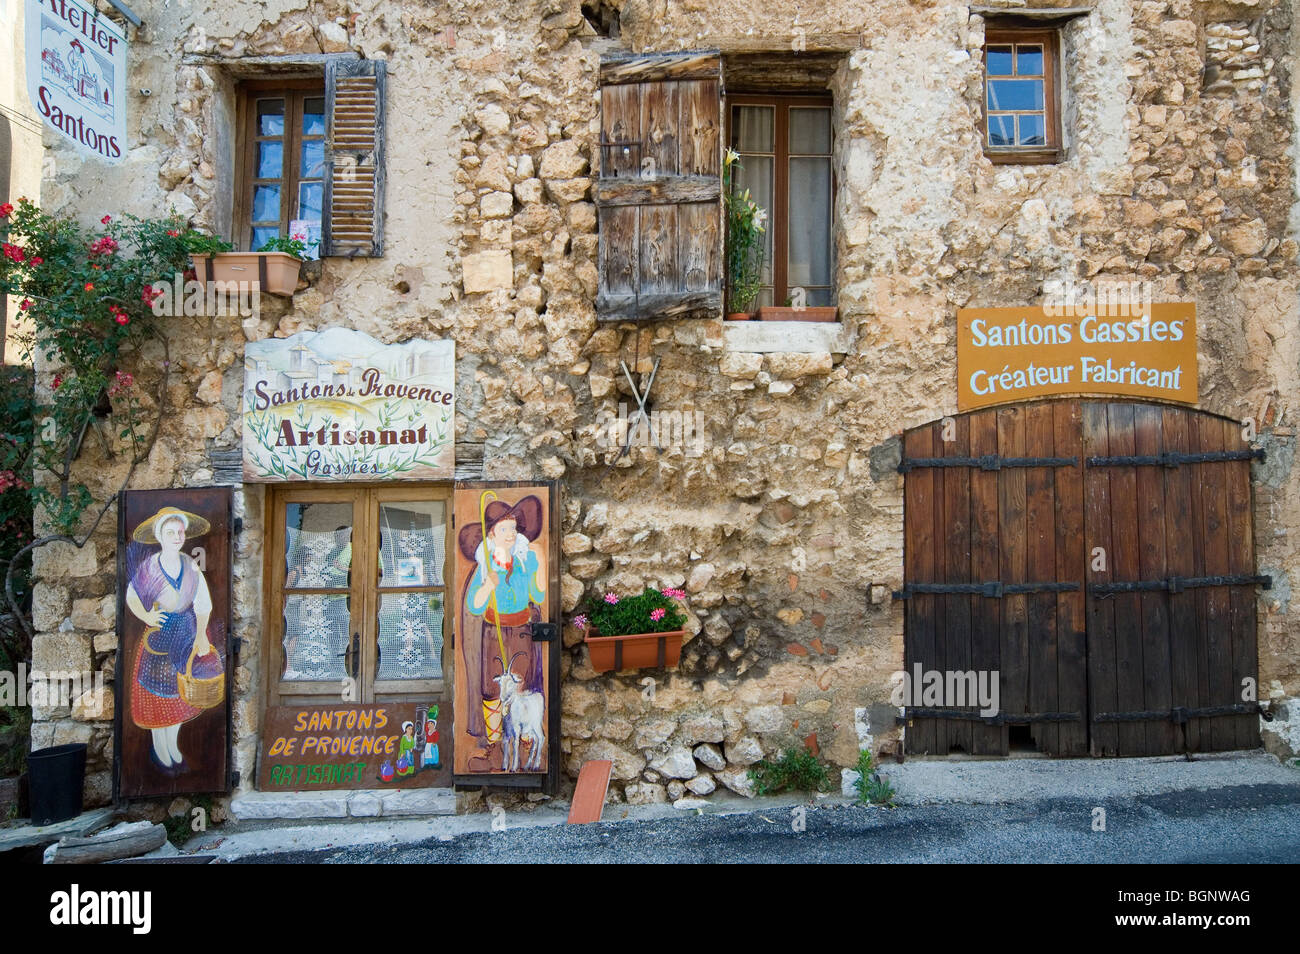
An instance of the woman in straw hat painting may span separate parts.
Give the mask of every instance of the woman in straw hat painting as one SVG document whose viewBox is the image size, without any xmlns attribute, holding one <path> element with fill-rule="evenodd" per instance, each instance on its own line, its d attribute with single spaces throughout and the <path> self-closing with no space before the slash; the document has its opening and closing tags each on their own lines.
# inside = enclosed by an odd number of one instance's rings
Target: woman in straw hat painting
<svg viewBox="0 0 1300 954">
<path fill-rule="evenodd" d="M 181 552 L 187 538 L 201 537 L 211 529 L 208 521 L 197 515 L 169 506 L 144 519 L 135 529 L 127 556 L 130 579 L 125 601 L 128 609 L 148 627 L 134 658 L 129 712 L 135 725 L 152 732 L 152 759 L 165 774 L 176 775 L 187 767 L 177 739 L 181 725 L 201 714 L 203 710 L 190 704 L 180 692 L 177 675 L 188 671 L 195 678 L 211 678 L 221 673 L 223 664 L 208 639 L 208 623 L 213 607 L 209 589 L 196 560 Z"/>
</svg>

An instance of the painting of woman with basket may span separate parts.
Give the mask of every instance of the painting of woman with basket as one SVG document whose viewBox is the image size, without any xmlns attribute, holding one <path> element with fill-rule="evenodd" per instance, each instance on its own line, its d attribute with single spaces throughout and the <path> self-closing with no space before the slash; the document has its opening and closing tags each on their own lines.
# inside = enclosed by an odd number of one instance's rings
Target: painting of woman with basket
<svg viewBox="0 0 1300 954">
<path fill-rule="evenodd" d="M 135 725 L 152 733 L 150 754 L 155 767 L 167 776 L 176 776 L 192 768 L 178 740 L 181 726 L 225 701 L 225 665 L 212 639 L 220 640 L 224 633 L 210 632 L 209 623 L 213 608 L 212 597 L 199 560 L 181 551 L 187 541 L 202 537 L 210 531 L 210 522 L 200 515 L 166 505 L 136 524 L 127 552 L 128 586 L 125 598 L 126 608 L 147 627 L 131 661 L 129 716 Z"/>
</svg>

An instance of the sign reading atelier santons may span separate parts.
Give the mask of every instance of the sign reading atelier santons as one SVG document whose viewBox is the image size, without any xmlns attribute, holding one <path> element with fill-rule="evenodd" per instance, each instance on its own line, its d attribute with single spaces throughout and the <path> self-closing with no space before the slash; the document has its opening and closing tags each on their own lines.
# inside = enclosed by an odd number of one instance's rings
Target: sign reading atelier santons
<svg viewBox="0 0 1300 954">
<path fill-rule="evenodd" d="M 454 341 L 417 341 L 387 346 L 362 333 L 339 327 L 319 332 L 303 332 L 288 338 L 253 341 L 246 345 L 243 436 L 243 474 L 246 482 L 317 480 L 449 479 L 454 473 Z"/>
<path fill-rule="evenodd" d="M 121 28 L 83 0 L 26 0 L 26 54 L 28 95 L 46 123 L 83 149 L 110 163 L 122 162 L 127 148 L 125 91 L 127 63 L 127 39 Z"/>
<path fill-rule="evenodd" d="M 962 411 L 1062 394 L 1110 394 L 1188 403 L 1197 402 L 1197 360 L 1196 309 L 1193 303 L 1143 304 L 1132 308 L 1104 309 L 1072 307 L 974 308 L 957 311 L 958 408 Z"/>
</svg>

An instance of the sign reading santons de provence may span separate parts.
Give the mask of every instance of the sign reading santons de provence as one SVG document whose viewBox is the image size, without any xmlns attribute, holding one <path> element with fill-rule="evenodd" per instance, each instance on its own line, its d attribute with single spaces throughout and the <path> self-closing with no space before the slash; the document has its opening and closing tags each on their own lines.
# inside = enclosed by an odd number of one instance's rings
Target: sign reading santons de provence
<svg viewBox="0 0 1300 954">
<path fill-rule="evenodd" d="M 454 341 L 416 341 L 387 346 L 360 332 L 340 327 L 318 332 L 303 332 L 285 339 L 266 339 L 246 345 L 243 436 L 244 481 L 259 482 L 314 480 L 451 479 L 454 469 Z"/>
<path fill-rule="evenodd" d="M 1032 307 L 959 309 L 957 318 L 958 408 L 962 411 L 1062 394 L 1111 394 L 1189 403 L 1197 402 L 1197 362 L 1196 311 L 1194 303 L 1163 303 L 1123 309 L 1123 315 L 1108 314 L 1106 309 Z"/>
<path fill-rule="evenodd" d="M 114 164 L 123 160 L 127 147 L 126 124 L 126 100 L 127 40 L 122 28 L 95 10 L 94 4 L 85 0 L 26 0 L 25 18 L 28 95 L 46 123 L 85 151 Z"/>
</svg>

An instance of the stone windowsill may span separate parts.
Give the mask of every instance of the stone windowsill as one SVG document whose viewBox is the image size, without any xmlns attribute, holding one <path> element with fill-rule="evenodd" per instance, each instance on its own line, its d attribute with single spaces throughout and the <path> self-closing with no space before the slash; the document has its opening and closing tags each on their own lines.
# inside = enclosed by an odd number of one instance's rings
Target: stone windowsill
<svg viewBox="0 0 1300 954">
<path fill-rule="evenodd" d="M 723 320 L 724 351 L 759 353 L 783 352 L 847 354 L 852 349 L 852 331 L 842 323 L 789 321 L 737 321 Z"/>
</svg>

